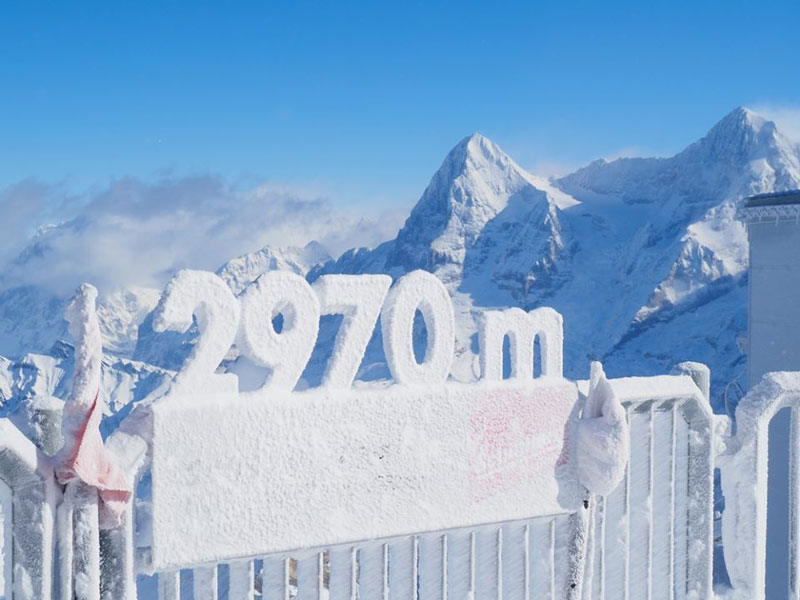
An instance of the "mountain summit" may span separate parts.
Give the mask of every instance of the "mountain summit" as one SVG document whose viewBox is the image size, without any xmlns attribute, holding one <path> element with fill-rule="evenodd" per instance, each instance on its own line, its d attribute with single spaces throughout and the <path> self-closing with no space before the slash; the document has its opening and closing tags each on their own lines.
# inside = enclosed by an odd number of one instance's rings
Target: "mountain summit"
<svg viewBox="0 0 800 600">
<path fill-rule="evenodd" d="M 558 238 L 558 226 L 553 203 L 546 193 L 536 187 L 531 176 L 527 173 L 493 142 L 480 134 L 474 134 L 458 143 L 446 157 L 400 231 L 387 257 L 386 266 L 400 268 L 405 271 L 420 268 L 435 272 L 448 283 L 459 282 L 465 275 L 463 267 L 485 251 L 486 232 L 504 211 L 520 212 L 520 205 L 524 204 L 527 211 L 539 210 L 542 222 L 548 214 L 551 218 L 550 227 L 543 235 Z"/>
<path fill-rule="evenodd" d="M 453 276 L 463 265 L 471 248 L 476 245 L 485 227 L 513 202 L 524 197 L 530 202 L 541 204 L 545 211 L 549 209 L 549 201 L 546 194 L 535 188 L 529 175 L 492 141 L 479 134 L 474 134 L 458 143 L 446 157 L 399 233 L 387 261 L 389 267 L 398 266 L 408 270 L 419 268 L 448 271 Z"/>
<path fill-rule="evenodd" d="M 704 137 L 670 158 L 624 158 L 612 161 L 599 160 L 557 181 L 560 188 L 581 195 L 581 191 L 618 197 L 628 203 L 679 201 L 706 206 L 719 201 L 721 197 L 732 198 L 792 187 L 800 177 L 800 162 L 795 145 L 779 131 L 775 123 L 743 107 L 735 109 L 714 125 Z"/>
</svg>

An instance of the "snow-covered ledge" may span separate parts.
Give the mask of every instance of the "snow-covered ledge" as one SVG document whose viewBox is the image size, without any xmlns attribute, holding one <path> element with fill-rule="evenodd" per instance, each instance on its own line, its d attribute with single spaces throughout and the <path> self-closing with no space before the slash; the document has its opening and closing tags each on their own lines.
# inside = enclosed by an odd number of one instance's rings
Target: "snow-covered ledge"
<svg viewBox="0 0 800 600">
<path fill-rule="evenodd" d="M 767 222 L 768 223 L 776 223 L 784 221 L 794 221 L 800 223 L 800 190 L 757 195 L 749 198 L 739 212 L 743 220 L 750 224 Z"/>
<path fill-rule="evenodd" d="M 785 221 L 795 221 L 800 223 L 800 204 L 792 205 L 765 206 L 753 207 L 746 207 L 739 210 L 741 216 L 749 223 L 773 223 Z"/>
<path fill-rule="evenodd" d="M 48 600 L 52 598 L 53 580 L 54 531 L 55 513 L 59 492 L 54 479 L 53 470 L 46 456 L 7 419 L 0 419 L 0 479 L 13 491 L 12 514 L 12 571 L 14 600 Z"/>
</svg>

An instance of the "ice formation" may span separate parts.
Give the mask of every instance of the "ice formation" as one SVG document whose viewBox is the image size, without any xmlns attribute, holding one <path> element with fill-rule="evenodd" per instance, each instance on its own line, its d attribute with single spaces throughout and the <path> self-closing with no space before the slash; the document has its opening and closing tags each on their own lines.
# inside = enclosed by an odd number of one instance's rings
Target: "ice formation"
<svg viewBox="0 0 800 600">
<path fill-rule="evenodd" d="M 628 422 L 625 411 L 606 377 L 601 364 L 594 361 L 591 366 L 590 388 L 581 419 L 577 423 L 575 429 L 575 448 L 578 478 L 580 482 L 589 492 L 600 495 L 607 495 L 614 491 L 624 476 L 629 454 L 630 440 Z"/>
<path fill-rule="evenodd" d="M 59 481 L 63 484 L 78 480 L 99 491 L 102 502 L 102 520 L 107 524 L 116 525 L 132 492 L 132 483 L 127 479 L 105 447 L 100 432 L 100 423 L 102 416 L 102 401 L 100 397 L 100 380 L 102 353 L 102 344 L 95 306 L 98 291 L 90 284 L 82 284 L 68 307 L 66 316 L 71 334 L 75 341 L 75 370 L 72 381 L 72 391 L 64 406 L 62 425 L 64 444 L 57 457 L 57 474 Z"/>
<path fill-rule="evenodd" d="M 389 369 L 395 381 L 399 383 L 421 385 L 439 383 L 447 379 L 453 359 L 455 330 L 453 306 L 446 288 L 438 278 L 426 271 L 416 270 L 398 279 L 387 295 L 381 315 L 381 327 L 384 351 Z M 427 334 L 427 343 L 423 362 L 417 362 L 413 346 L 414 319 L 418 309 L 424 318 Z"/>
</svg>

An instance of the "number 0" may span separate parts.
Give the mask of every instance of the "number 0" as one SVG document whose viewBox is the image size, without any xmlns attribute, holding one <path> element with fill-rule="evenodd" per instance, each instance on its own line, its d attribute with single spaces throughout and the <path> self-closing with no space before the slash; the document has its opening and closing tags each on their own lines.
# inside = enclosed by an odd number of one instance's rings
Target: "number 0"
<svg viewBox="0 0 800 600">
<path fill-rule="evenodd" d="M 450 297 L 442 282 L 435 276 L 425 271 L 416 270 L 398 279 L 387 295 L 381 315 L 381 324 L 384 350 L 390 371 L 395 381 L 402 384 L 417 385 L 440 383 L 446 380 L 453 360 L 455 336 L 454 311 Z M 427 342 L 423 362 L 417 362 L 413 347 L 413 329 L 415 314 L 418 309 L 422 314 L 427 332 Z"/>
</svg>

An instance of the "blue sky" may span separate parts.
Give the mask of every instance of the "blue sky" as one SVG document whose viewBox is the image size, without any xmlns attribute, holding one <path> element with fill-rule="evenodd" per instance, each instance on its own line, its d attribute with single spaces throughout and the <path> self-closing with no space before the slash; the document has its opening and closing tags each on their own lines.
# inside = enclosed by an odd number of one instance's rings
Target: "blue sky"
<svg viewBox="0 0 800 600">
<path fill-rule="evenodd" d="M 337 206 L 409 207 L 419 196 L 447 151 L 462 138 L 476 130 L 490 137 L 525 167 L 541 172 L 568 169 L 600 156 L 673 153 L 698 137 L 736 105 L 764 108 L 796 123 L 800 101 L 800 54 L 797 44 L 800 3 L 566 3 L 267 3 L 56 3 L 4 2 L 0 24 L 0 130 L 4 150 L 0 164 L 0 189 L 28 177 L 80 192 L 126 175 L 153 180 L 164 174 L 218 174 L 230 182 L 267 182 L 329 198 Z"/>
</svg>

